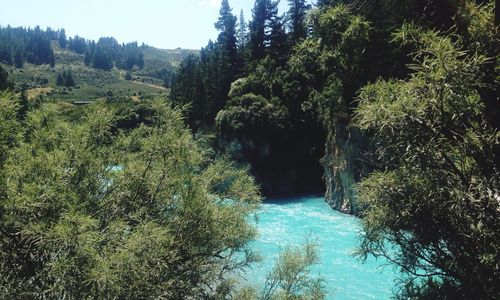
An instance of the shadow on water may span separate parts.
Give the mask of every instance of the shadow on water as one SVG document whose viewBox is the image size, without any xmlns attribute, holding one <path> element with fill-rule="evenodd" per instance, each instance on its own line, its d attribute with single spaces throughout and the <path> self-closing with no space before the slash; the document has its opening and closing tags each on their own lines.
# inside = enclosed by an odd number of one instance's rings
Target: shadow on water
<svg viewBox="0 0 500 300">
<path fill-rule="evenodd" d="M 323 199 L 324 201 L 324 192 L 319 192 L 317 193 L 312 193 L 300 195 L 295 194 L 293 195 L 282 195 L 269 197 L 265 198 L 262 202 L 263 204 L 286 205 L 293 204 L 302 203 L 305 201 L 311 201 L 311 199 Z"/>
</svg>

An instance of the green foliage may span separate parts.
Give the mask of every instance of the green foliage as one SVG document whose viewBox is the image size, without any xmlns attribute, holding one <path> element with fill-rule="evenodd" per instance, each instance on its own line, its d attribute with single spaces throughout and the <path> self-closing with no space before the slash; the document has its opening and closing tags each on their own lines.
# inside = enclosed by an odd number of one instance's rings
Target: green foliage
<svg viewBox="0 0 500 300">
<path fill-rule="evenodd" d="M 378 146 L 377 153 L 384 168 L 365 179 L 359 186 L 360 203 L 366 207 L 364 222 L 366 233 L 360 250 L 363 255 L 385 256 L 398 266 L 406 276 L 401 294 L 405 297 L 428 299 L 434 298 L 451 299 L 496 299 L 500 295 L 499 266 L 500 239 L 498 222 L 500 218 L 498 196 L 500 192 L 498 159 L 495 150 L 500 141 L 500 132 L 487 123 L 485 107 L 477 88 L 483 85 L 482 67 L 489 59 L 475 52 L 469 53 L 463 51 L 460 41 L 433 31 L 429 31 L 406 25 L 395 36 L 400 42 L 416 44 L 415 64 L 411 66 L 414 71 L 407 80 L 381 80 L 362 89 L 356 119 L 357 126 L 373 133 Z M 396 249 L 387 249 L 389 244 L 396 245 Z"/>
<path fill-rule="evenodd" d="M 339 122 L 348 122 L 350 118 L 350 108 L 353 104 L 353 97 L 357 88 L 361 86 L 365 72 L 365 51 L 369 41 L 370 23 L 361 16 L 353 14 L 347 6 L 339 5 L 332 8 L 312 11 L 309 16 L 309 21 L 312 25 L 314 35 L 295 47 L 288 63 L 290 70 L 290 76 L 296 80 L 312 86 L 308 102 L 304 103 L 304 108 L 309 106 L 317 110 L 319 117 L 327 128 Z"/>
<path fill-rule="evenodd" d="M 73 78 L 72 71 L 70 70 L 63 70 L 63 72 L 58 74 L 56 78 L 56 85 L 62 86 L 69 87 L 75 86 L 75 82 Z"/>
<path fill-rule="evenodd" d="M 0 27 L 0 61 L 10 65 L 14 65 L 21 68 L 25 61 L 34 64 L 49 64 L 52 68 L 55 64 L 55 58 L 54 53 L 51 47 L 51 40 L 57 39 L 50 28 L 44 31 L 38 26 L 32 29 L 30 28 L 27 29 L 22 27 L 14 28 L 9 26 L 5 27 Z"/>
<path fill-rule="evenodd" d="M 8 150 L 16 145 L 20 138 L 20 127 L 19 123 L 17 119 L 17 112 L 19 108 L 19 103 L 16 102 L 14 96 L 11 92 L 7 92 L 3 91 L 5 92 L 0 92 L 0 118 L 3 122 L 0 122 L 0 170 L 1 170 L 8 156 Z M 3 184 L 3 182 L 2 171 L 0 171 L 0 184 Z M 0 192 L 0 200 L 2 195 L 3 192 Z"/>
<path fill-rule="evenodd" d="M 253 18 L 249 26 L 249 41 L 251 61 L 259 60 L 270 54 L 275 56 L 284 54 L 279 52 L 283 50 L 282 39 L 284 30 L 282 27 L 281 19 L 278 15 L 277 1 L 269 0 L 256 0 L 252 10 Z"/>
<path fill-rule="evenodd" d="M 210 41 L 206 47 L 201 50 L 200 57 L 192 55 L 185 58 L 182 63 L 172 86 L 172 97 L 174 101 L 182 104 L 191 103 L 192 107 L 189 117 L 190 121 L 189 123 L 193 131 L 209 126 L 213 126 L 217 112 L 223 108 L 228 99 L 228 93 L 231 83 L 237 78 L 237 74 L 241 71 L 242 63 L 237 47 L 236 26 L 237 18 L 232 14 L 232 10 L 227 1 L 223 1 L 221 5 L 220 14 L 218 20 L 215 24 L 215 28 L 220 32 L 216 43 Z"/>
<path fill-rule="evenodd" d="M 17 108 L 9 94 L 2 94 L 0 112 L 5 119 L 0 124 L 0 143 L 7 160 L 1 169 L 8 181 L 2 181 L 0 228 L 0 298 L 34 299 L 57 298 L 164 298 L 169 299 L 221 297 L 227 290 L 220 287 L 232 285 L 229 274 L 251 263 L 255 258 L 247 244 L 257 233 L 247 222 L 247 214 L 258 208 L 259 196 L 252 178 L 226 161 L 208 157 L 210 152 L 200 146 L 183 124 L 182 112 L 159 100 L 141 104 L 145 112 L 143 124 L 119 131 L 119 120 L 128 119 L 126 111 L 107 105 L 98 104 L 75 110 L 54 104 L 45 104 L 40 109 L 29 112 L 22 127 L 13 117 Z M 12 139 L 17 136 L 14 130 L 24 137 L 17 142 Z"/>
<path fill-rule="evenodd" d="M 307 12 L 311 7 L 305 0 L 288 0 L 289 6 L 288 16 L 290 19 L 290 25 L 289 23 L 291 39 L 294 44 L 299 42 L 301 39 L 305 39 L 307 36 L 306 18 Z"/>
<path fill-rule="evenodd" d="M 66 48 L 67 44 L 67 41 L 65 31 L 66 30 L 62 29 L 59 32 L 58 43 L 59 41 L 59 46 L 62 48 Z"/>
<path fill-rule="evenodd" d="M 238 136 L 245 136 L 249 138 L 256 138 L 271 134 L 269 130 L 280 131 L 286 123 L 286 109 L 279 104 L 275 99 L 270 101 L 263 97 L 252 94 L 246 94 L 239 97 L 232 99 L 227 109 L 219 112 L 216 119 L 216 124 L 217 130 L 221 133 Z"/>
<path fill-rule="evenodd" d="M 12 85 L 10 81 L 9 80 L 9 75 L 7 71 L 0 66 L 0 91 L 6 90 L 6 89 L 11 87 Z"/>
<path fill-rule="evenodd" d="M 318 249 L 318 244 L 308 238 L 303 245 L 285 248 L 279 255 L 272 270 L 267 274 L 265 282 L 260 292 L 252 288 L 245 287 L 239 290 L 233 298 L 240 300 L 252 300 L 256 299 L 261 300 L 320 300 L 326 298 L 326 294 L 323 280 L 321 277 L 315 278 L 311 277 L 310 271 L 310 267 L 319 262 Z"/>
<path fill-rule="evenodd" d="M 287 247 L 279 256 L 276 263 L 271 272 L 267 275 L 261 299 L 265 300 L 270 299 L 301 299 L 320 300 L 326 298 L 323 279 L 319 278 L 310 278 L 310 267 L 320 261 L 317 252 L 317 244 L 308 240 L 302 247 Z"/>
</svg>

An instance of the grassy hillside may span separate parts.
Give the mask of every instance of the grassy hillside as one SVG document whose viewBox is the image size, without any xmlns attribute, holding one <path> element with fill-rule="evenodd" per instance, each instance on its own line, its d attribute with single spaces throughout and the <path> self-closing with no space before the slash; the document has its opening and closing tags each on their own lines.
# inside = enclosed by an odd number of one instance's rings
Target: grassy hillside
<svg viewBox="0 0 500 300">
<path fill-rule="evenodd" d="M 143 70 L 136 69 L 131 72 L 132 80 L 125 80 L 126 71 L 115 69 L 105 71 L 85 66 L 84 61 L 84 56 L 60 47 L 54 41 L 52 45 L 56 58 L 56 66 L 26 64 L 20 70 L 12 66 L 1 64 L 9 73 L 9 77 L 15 84 L 18 91 L 24 86 L 27 90 L 27 94 L 30 100 L 40 96 L 50 99 L 64 100 L 69 102 L 82 101 L 93 101 L 103 99 L 111 99 L 118 100 L 122 99 L 135 100 L 156 95 L 166 95 L 169 91 L 163 85 L 165 74 L 173 74 L 179 65 L 182 58 L 190 54 L 196 54 L 198 51 L 181 49 L 171 50 L 159 49 L 147 46 L 143 49 L 145 65 Z M 76 83 L 74 87 L 68 88 L 56 85 L 56 77 L 65 70 L 70 70 Z"/>
</svg>

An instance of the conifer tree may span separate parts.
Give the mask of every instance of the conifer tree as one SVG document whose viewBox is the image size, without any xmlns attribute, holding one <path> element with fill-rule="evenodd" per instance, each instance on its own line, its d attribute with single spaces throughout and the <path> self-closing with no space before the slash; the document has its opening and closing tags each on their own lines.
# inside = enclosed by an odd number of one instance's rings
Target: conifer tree
<svg viewBox="0 0 500 300">
<path fill-rule="evenodd" d="M 221 6 L 219 18 L 215 24 L 215 28 L 219 31 L 219 35 L 217 41 L 222 47 L 230 58 L 236 56 L 237 43 L 236 34 L 236 26 L 237 18 L 232 13 L 232 9 L 229 5 L 228 0 L 223 0 Z"/>
<path fill-rule="evenodd" d="M 17 69 L 18 68 L 22 68 L 24 64 L 24 59 L 21 50 L 17 50 L 14 57 L 14 63 Z"/>
<path fill-rule="evenodd" d="M 66 48 L 67 44 L 66 36 L 65 31 L 65 29 L 61 29 L 59 32 L 59 36 L 58 38 L 59 44 L 61 48 Z"/>
<path fill-rule="evenodd" d="M 283 25 L 282 17 L 275 16 L 270 23 L 269 48 L 269 55 L 280 64 L 284 64 L 288 57 L 288 52 L 289 47 L 288 42 L 288 38 Z"/>
<path fill-rule="evenodd" d="M 247 40 L 247 26 L 245 22 L 245 19 L 244 14 L 242 9 L 240 12 L 239 24 L 238 35 L 238 45 L 240 49 L 240 50 L 244 51 Z"/>
<path fill-rule="evenodd" d="M 250 24 L 250 42 L 251 60 L 258 60 L 264 58 L 268 53 L 268 49 L 271 44 L 271 36 L 273 32 L 272 27 L 273 23 L 275 27 L 278 22 L 276 18 L 278 18 L 278 2 L 270 0 L 256 0 L 252 11 L 253 15 L 253 19 Z"/>
<path fill-rule="evenodd" d="M 0 91 L 7 89 L 10 85 L 8 78 L 8 72 L 6 71 L 0 66 Z"/>
<path fill-rule="evenodd" d="M 56 78 L 56 85 L 61 86 L 65 85 L 64 84 L 64 79 L 62 74 L 60 73 L 59 73 Z"/>
<path fill-rule="evenodd" d="M 306 38 L 307 30 L 305 24 L 306 11 L 310 9 L 310 5 L 306 4 L 306 0 L 288 0 L 290 8 L 289 7 L 288 16 L 290 20 L 289 27 L 292 43 L 294 44 L 301 40 Z"/>
</svg>

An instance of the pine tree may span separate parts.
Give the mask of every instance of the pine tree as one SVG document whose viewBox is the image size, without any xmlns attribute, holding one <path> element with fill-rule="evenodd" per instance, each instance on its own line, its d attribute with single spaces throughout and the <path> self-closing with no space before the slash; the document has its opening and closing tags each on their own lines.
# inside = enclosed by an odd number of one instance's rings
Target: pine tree
<svg viewBox="0 0 500 300">
<path fill-rule="evenodd" d="M 270 0 L 256 0 L 252 11 L 253 15 L 253 19 L 250 24 L 250 44 L 251 60 L 258 60 L 264 58 L 271 43 L 270 38 L 272 31 L 272 26 L 273 20 L 276 21 L 278 10 L 278 2 Z"/>
<path fill-rule="evenodd" d="M 67 44 L 66 34 L 65 33 L 65 29 L 61 29 L 59 32 L 59 36 L 58 38 L 59 44 L 61 48 L 66 48 Z"/>
<path fill-rule="evenodd" d="M 64 76 L 65 74 L 65 86 L 67 87 L 71 87 L 75 85 L 75 82 L 73 78 L 72 73 L 70 70 L 66 70 Z"/>
<path fill-rule="evenodd" d="M 256 0 L 254 7 L 252 11 L 253 15 L 253 19 L 250 24 L 250 43 L 251 59 L 256 60 L 264 58 L 265 38 L 265 34 L 267 15 L 267 8 L 266 6 L 267 0 Z"/>
<path fill-rule="evenodd" d="M 219 19 L 215 24 L 215 28 L 220 31 L 217 42 L 224 49 L 226 58 L 229 59 L 229 63 L 233 64 L 236 58 L 237 50 L 236 27 L 237 18 L 232 13 L 232 9 L 229 5 L 228 0 L 223 0 L 221 6 Z"/>
<path fill-rule="evenodd" d="M 283 25 L 282 18 L 277 16 L 275 16 L 271 21 L 270 25 L 269 46 L 268 52 L 270 56 L 280 64 L 284 64 L 288 57 L 289 47 L 288 42 L 288 38 Z"/>
<path fill-rule="evenodd" d="M 244 51 L 247 40 L 247 26 L 245 22 L 245 19 L 244 14 L 242 9 L 240 12 L 239 24 L 238 37 L 238 45 L 240 50 L 243 51 Z"/>
<path fill-rule="evenodd" d="M 24 59 L 22 53 L 22 51 L 18 49 L 15 53 L 14 62 L 16 68 L 22 68 L 24 64 Z"/>
<path fill-rule="evenodd" d="M 310 9 L 310 5 L 307 5 L 305 0 L 288 0 L 290 8 L 288 12 L 288 15 L 290 19 L 289 28 L 291 36 L 292 43 L 295 44 L 301 40 L 306 38 L 307 34 L 307 30 L 305 24 L 305 19 L 308 9 Z"/>
<path fill-rule="evenodd" d="M 65 85 L 64 84 L 64 79 L 62 74 L 60 72 L 57 76 L 56 81 L 56 85 L 61 86 Z"/>
<path fill-rule="evenodd" d="M 24 120 L 29 110 L 29 101 L 26 92 L 27 88 L 27 84 L 23 84 L 21 90 L 19 105 L 18 112 L 18 117 L 20 120 Z"/>
<path fill-rule="evenodd" d="M 0 65 L 0 91 L 4 90 L 10 87 L 10 83 L 8 79 L 9 74 L 7 73 L 9 72 L 5 71 Z"/>
</svg>

